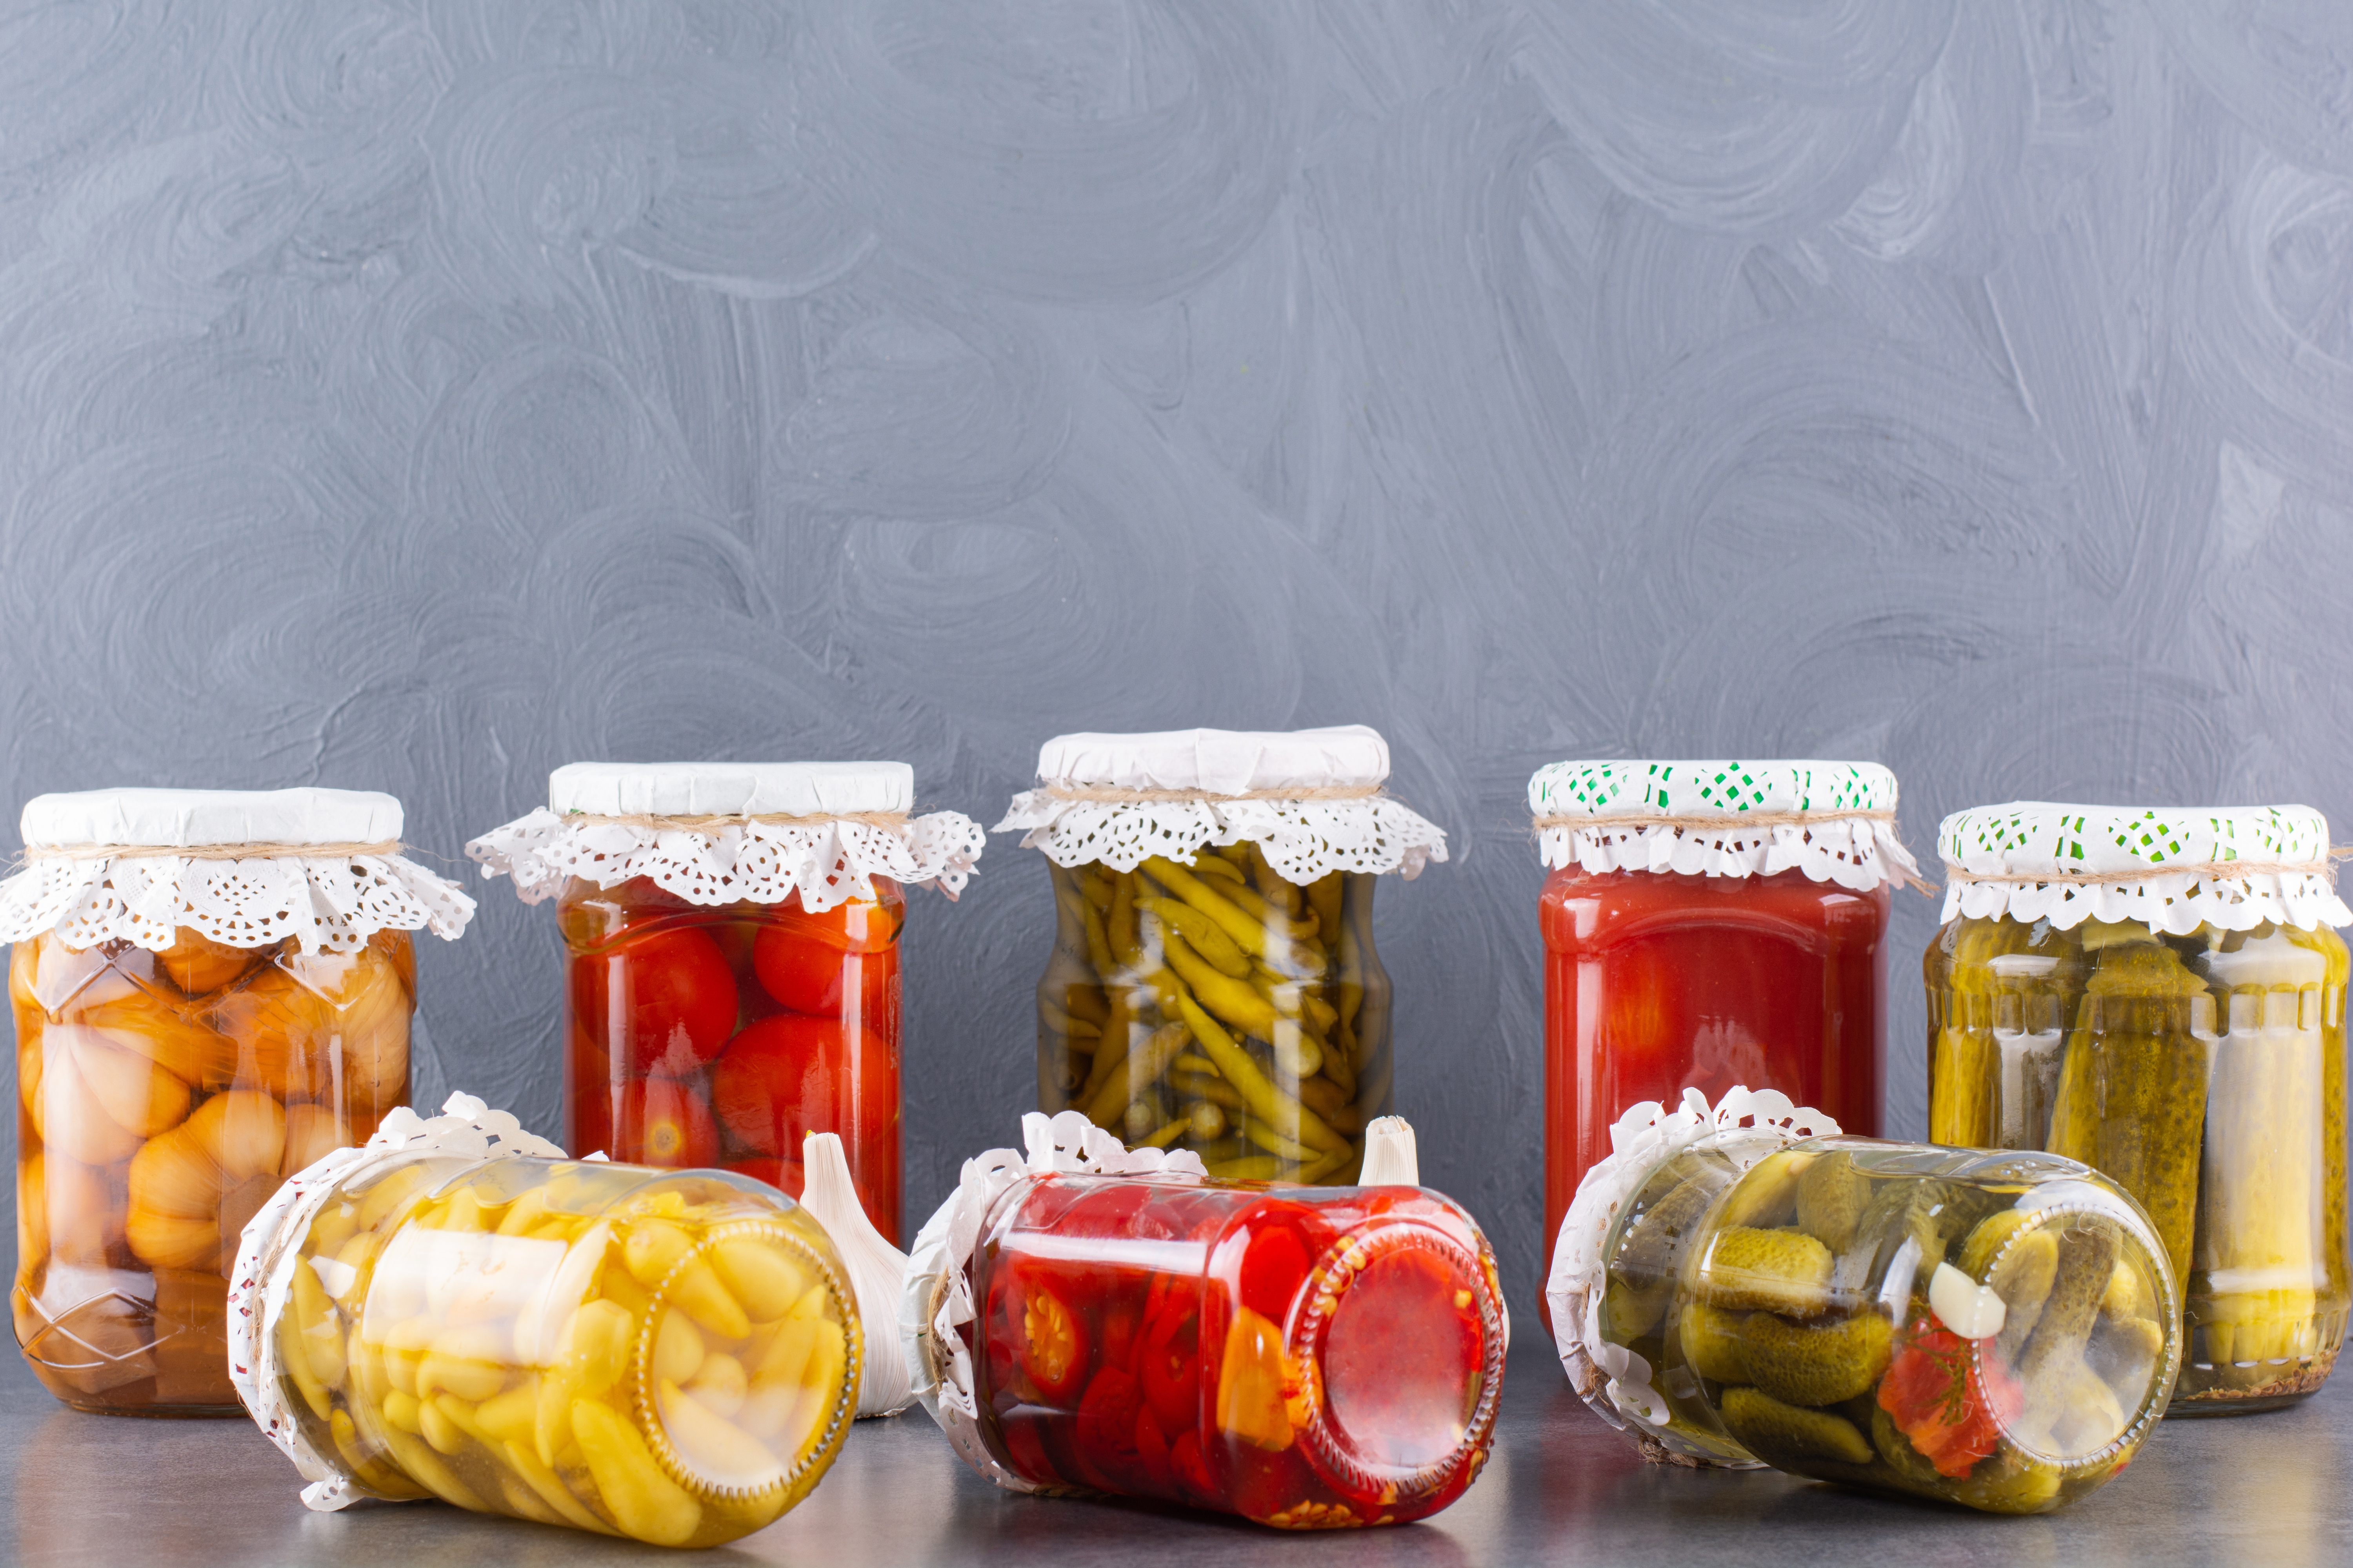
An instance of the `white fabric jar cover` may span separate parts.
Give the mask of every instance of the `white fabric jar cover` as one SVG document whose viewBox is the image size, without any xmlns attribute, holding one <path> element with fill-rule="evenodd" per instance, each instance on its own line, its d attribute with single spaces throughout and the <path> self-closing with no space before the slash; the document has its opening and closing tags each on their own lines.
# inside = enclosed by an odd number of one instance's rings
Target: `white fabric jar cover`
<svg viewBox="0 0 2353 1568">
<path fill-rule="evenodd" d="M 1427 862 L 1447 859 L 1444 831 L 1380 791 L 1390 771 L 1388 747 L 1377 731 L 1361 725 L 1289 731 L 1250 732 L 1208 729 L 1134 734 L 1076 733 L 1055 737 L 1040 748 L 1037 788 L 1016 795 L 996 832 L 1027 829 L 1021 847 L 1035 847 L 1066 868 L 1095 862 L 1124 873 L 1155 854 L 1189 866 L 1200 848 L 1252 841 L 1284 879 L 1303 887 L 1335 871 L 1418 875 Z"/>
<path fill-rule="evenodd" d="M 975 821 L 952 810 L 909 817 L 913 792 L 913 768 L 896 762 L 806 762 L 763 763 L 572 763 L 550 774 L 548 805 L 469 842 L 465 852 L 483 865 L 483 877 L 509 874 L 525 903 L 543 902 L 576 876 L 606 889 L 641 876 L 691 904 L 780 903 L 798 892 L 804 910 L 820 914 L 852 898 L 871 899 L 876 875 L 907 885 L 933 885 L 952 900 L 963 889 L 985 847 L 986 836 Z"/>
<path fill-rule="evenodd" d="M 244 1227 L 231 1276 L 227 1308 L 227 1356 L 231 1381 L 254 1421 L 309 1482 L 301 1495 L 307 1507 L 319 1511 L 338 1510 L 364 1495 L 340 1458 L 310 1444 L 284 1393 L 278 1322 L 292 1297 L 294 1271 L 301 1263 L 300 1246 L 320 1207 L 339 1186 L 384 1169 L 426 1157 L 477 1161 L 520 1154 L 562 1160 L 563 1149 L 523 1131 L 516 1118 L 470 1095 L 452 1093 L 440 1114 L 427 1121 L 406 1106 L 392 1110 L 365 1145 L 332 1151 L 284 1183 Z M 332 1258 L 314 1262 L 330 1294 L 341 1297 Z"/>
<path fill-rule="evenodd" d="M 1874 763 L 1809 761 L 1572 761 L 1547 764 L 1530 777 L 1527 799 L 1539 833 L 1542 864 L 1556 869 L 1577 864 L 1588 873 L 1636 870 L 1740 878 L 1799 869 L 1810 879 L 1866 892 L 1890 881 L 1919 885 L 1917 864 L 1895 834 L 1897 784 L 1892 771 Z"/>
<path fill-rule="evenodd" d="M 229 946 L 259 949 L 292 937 L 303 952 L 355 951 L 380 931 L 428 929 L 454 940 L 469 922 L 476 903 L 456 885 L 402 856 L 403 811 L 397 799 L 383 793 L 311 788 L 259 792 L 129 788 L 37 795 L 25 806 L 20 824 L 28 865 L 0 886 L 0 940 L 15 943 L 53 931 L 72 949 L 119 940 L 152 951 L 168 951 L 180 925 Z"/>
<path fill-rule="evenodd" d="M 1948 875 L 1942 919 L 2001 917 L 2069 931 L 2087 919 L 2144 922 L 2156 931 L 2183 936 L 2203 924 L 2240 931 L 2268 922 L 2305 928 L 2353 924 L 2353 912 L 2336 893 L 2327 821 L 2322 813 L 2302 805 L 2158 809 L 2019 802 L 1960 811 L 1944 819 L 1937 842 Z"/>
<path fill-rule="evenodd" d="M 1606 1339 L 1601 1324 L 1609 1242 L 1620 1216 L 1661 1164 L 1703 1138 L 1736 1130 L 1753 1136 L 1725 1152 L 1744 1171 L 1789 1142 L 1841 1132 L 1837 1121 L 1815 1110 L 1797 1106 L 1778 1091 L 1734 1087 L 1713 1107 L 1697 1089 L 1687 1088 L 1674 1108 L 1646 1100 L 1630 1108 L 1610 1128 L 1612 1152 L 1587 1170 L 1556 1238 L 1546 1288 L 1557 1352 L 1574 1388 L 1605 1420 L 1635 1435 L 1651 1453 L 1669 1421 L 1669 1407 L 1650 1381 L 1656 1371 L 1643 1357 Z M 1676 1449 L 1676 1463 L 1704 1463 Z M 1671 1452 L 1657 1446 L 1657 1458 Z"/>
</svg>

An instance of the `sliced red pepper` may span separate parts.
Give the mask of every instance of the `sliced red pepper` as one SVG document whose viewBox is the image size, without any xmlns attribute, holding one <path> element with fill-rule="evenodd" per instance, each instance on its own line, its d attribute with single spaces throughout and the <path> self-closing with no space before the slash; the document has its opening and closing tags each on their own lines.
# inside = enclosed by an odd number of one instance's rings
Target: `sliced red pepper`
<svg viewBox="0 0 2353 1568">
<path fill-rule="evenodd" d="M 1020 1368 L 1044 1402 L 1066 1405 L 1083 1387 L 1089 1363 L 1089 1334 L 1085 1321 L 1055 1283 L 1033 1276 L 1019 1280 L 1018 1319 L 1012 1325 Z"/>
<path fill-rule="evenodd" d="M 1994 1451 L 2002 1429 L 2016 1418 L 2021 1400 L 2017 1384 L 1997 1369 L 1984 1368 L 1966 1340 L 1948 1330 L 1932 1314 L 1914 1322 L 1891 1360 L 1879 1385 L 1877 1401 L 1915 1448 L 1941 1475 L 1956 1479 L 1967 1476 L 1975 1464 Z"/>
</svg>

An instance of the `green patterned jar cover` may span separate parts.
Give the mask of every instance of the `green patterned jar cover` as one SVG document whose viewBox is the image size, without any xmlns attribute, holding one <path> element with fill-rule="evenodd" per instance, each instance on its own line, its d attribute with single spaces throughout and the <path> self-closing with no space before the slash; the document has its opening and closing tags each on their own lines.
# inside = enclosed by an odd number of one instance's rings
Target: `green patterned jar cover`
<svg viewBox="0 0 2353 1568">
<path fill-rule="evenodd" d="M 1891 881 L 1916 881 L 1917 865 L 1894 831 L 1898 784 L 1888 768 L 1870 763 L 1809 761 L 1569 761 L 1543 766 L 1531 777 L 1527 799 L 1540 834 L 1542 862 L 1554 868 L 1576 865 L 1591 873 L 1636 869 L 1737 878 L 1799 869 L 1811 879 L 1866 891 Z"/>
<path fill-rule="evenodd" d="M 1939 826 L 1938 847 L 1948 874 L 1943 919 L 2005 917 L 2069 930 L 2088 919 L 2143 922 L 2160 931 L 2186 935 L 2202 924 L 2243 931 L 2270 921 L 2305 928 L 2353 924 L 2353 914 L 2335 891 L 2327 823 L 2323 814 L 2306 805 L 2157 808 L 2015 802 L 1955 812 Z"/>
</svg>

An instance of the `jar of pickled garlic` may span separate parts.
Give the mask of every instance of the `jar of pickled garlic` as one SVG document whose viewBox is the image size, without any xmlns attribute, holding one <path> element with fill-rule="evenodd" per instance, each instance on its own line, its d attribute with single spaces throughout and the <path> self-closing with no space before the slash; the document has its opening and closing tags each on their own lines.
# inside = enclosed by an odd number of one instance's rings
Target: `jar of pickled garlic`
<svg viewBox="0 0 2353 1568">
<path fill-rule="evenodd" d="M 1944 925 L 1926 953 L 1931 1136 L 1940 1141 L 2065 1154 L 2104 1171 L 2147 1209 L 2183 1289 L 2185 1353 L 2173 1414 L 2263 1410 L 2301 1400 L 2326 1381 L 2346 1337 L 2348 1305 L 2346 1145 L 2348 947 L 2334 929 L 2353 920 L 2334 890 L 2326 819 L 2306 806 L 2164 810 L 2017 803 L 1949 816 L 1938 834 L 1948 876 Z"/>
<path fill-rule="evenodd" d="M 76 1409 L 127 1414 L 236 1414 L 223 1352 L 227 1276 L 240 1228 L 286 1177 L 329 1150 L 366 1140 L 390 1109 L 406 1101 L 416 982 L 410 931 L 423 927 L 454 940 L 475 907 L 463 891 L 400 856 L 401 804 L 384 794 L 310 788 L 267 792 L 129 789 L 36 796 L 21 816 L 27 868 L 0 886 L 0 936 L 14 943 L 10 971 L 18 1080 L 17 1268 L 12 1301 L 17 1342 L 43 1386 Z"/>
<path fill-rule="evenodd" d="M 1380 792 L 1390 764 L 1383 737 L 1363 725 L 1286 732 L 1190 731 L 1059 736 L 1040 749 L 1038 788 L 1017 795 L 997 831 L 1028 829 L 1022 845 L 1044 851 L 1053 885 L 1057 935 L 1039 987 L 1039 1104 L 1050 1113 L 1070 1108 L 1139 1146 L 1191 1150 L 1221 1180 L 1354 1181 L 1367 1122 L 1388 1110 L 1391 1089 L 1390 984 L 1373 945 L 1372 899 L 1377 874 L 1394 869 L 1409 879 L 1446 854 L 1443 831 Z"/>
<path fill-rule="evenodd" d="M 1639 1102 L 1672 1100 L 1687 1086 L 1718 1096 L 1736 1084 L 1779 1090 L 1866 1135 L 1880 1130 L 1885 999 L 1884 939 L 1893 882 L 1916 879 L 1916 865 L 1895 835 L 1896 779 L 1878 764 L 1812 762 L 1564 762 L 1542 767 L 1530 780 L 1528 797 L 1549 874 L 1539 905 L 1545 951 L 1546 1234 L 1549 1247 L 1586 1170 L 1610 1152 L 1609 1126 Z"/>
<path fill-rule="evenodd" d="M 550 774 L 549 805 L 468 845 L 487 877 L 506 872 L 528 904 L 556 897 L 565 945 L 565 1122 L 571 1147 L 670 1169 L 717 1165 L 800 1195 L 805 1179 L 799 1154 L 807 1133 L 838 1133 L 863 1207 L 886 1239 L 900 1236 L 902 886 L 929 883 L 954 899 L 986 843 L 978 826 L 954 811 L 910 818 L 913 771 L 902 763 L 572 763 Z"/>
<path fill-rule="evenodd" d="M 1493 1253 L 1471 1217 L 1448 1199 L 1410 1184 L 1322 1188 L 1208 1181 L 1190 1151 L 1129 1150 L 1076 1112 L 1023 1117 L 1029 1153 L 999 1149 L 965 1163 L 960 1186 L 918 1237 L 899 1324 L 919 1396 L 972 1468 L 1010 1491 L 1108 1492 L 1228 1512 L 1282 1529 L 1326 1529 L 1409 1521 L 1445 1509 L 1474 1480 L 1490 1450 L 1504 1367 L 1505 1329 Z"/>
<path fill-rule="evenodd" d="M 716 1546 L 764 1527 L 807 1496 L 831 1465 L 853 1420 L 863 1340 L 853 1290 L 826 1232 L 771 1185 L 732 1173 L 576 1161 L 462 1093 L 428 1121 L 401 1109 L 363 1149 L 338 1151 L 299 1174 L 248 1228 L 237 1264 L 228 1363 L 250 1414 L 306 1478 L 305 1504 L 329 1511 L 363 1497 L 392 1500 L 433 1497 L 459 1507 L 680 1547 Z"/>
<path fill-rule="evenodd" d="M 1700 1466 L 1771 1466 L 1800 1476 L 2007 1513 L 2046 1512 L 2092 1490 L 2123 1469 L 2164 1413 L 2180 1359 L 2176 1276 L 2150 1215 L 2118 1185 L 2078 1162 L 2038 1152 L 1977 1152 L 1840 1136 L 1834 1121 L 1777 1093 L 1736 1088 L 1715 1105 L 1694 1089 L 1672 1110 L 1646 1104 L 1618 1122 L 1614 1153 L 1588 1171 L 1557 1242 L 1547 1291 L 1563 1363 L 1586 1401 L 1655 1460 Z"/>
</svg>

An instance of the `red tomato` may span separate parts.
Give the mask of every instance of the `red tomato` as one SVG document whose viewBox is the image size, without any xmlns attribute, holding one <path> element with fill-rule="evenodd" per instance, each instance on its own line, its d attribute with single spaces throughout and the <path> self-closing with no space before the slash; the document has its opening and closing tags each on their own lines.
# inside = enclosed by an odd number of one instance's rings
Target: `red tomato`
<svg viewBox="0 0 2353 1568">
<path fill-rule="evenodd" d="M 620 1161 L 673 1168 L 707 1167 L 718 1158 L 718 1130 L 698 1084 L 672 1079 L 649 1078 L 631 1084 L 622 1098 L 620 1121 L 613 1155 Z"/>
<path fill-rule="evenodd" d="M 1055 1286 L 1041 1279 L 1030 1279 L 1018 1281 L 1018 1291 L 1013 1304 L 1018 1314 L 1011 1324 L 1020 1368 L 1044 1402 L 1065 1404 L 1083 1386 L 1090 1362 L 1090 1338 L 1085 1320 Z"/>
<path fill-rule="evenodd" d="M 1104 1367 L 1089 1384 L 1077 1414 L 1074 1451 L 1089 1479 L 1106 1491 L 1126 1491 L 1134 1488 L 1145 1476 L 1137 1442 L 1137 1426 L 1145 1410 L 1134 1377 L 1116 1367 Z"/>
<path fill-rule="evenodd" d="M 572 1001 L 579 1028 L 624 1063 L 628 1075 L 688 1076 L 720 1053 L 734 1028 L 739 1006 L 735 979 L 716 942 L 706 932 L 689 927 L 671 927 L 625 938 L 607 949 L 575 959 L 570 972 Z"/>
<path fill-rule="evenodd" d="M 785 1008 L 811 1015 L 839 1016 L 843 1011 L 845 995 L 858 995 L 862 1021 L 870 1027 L 877 1027 L 890 1011 L 896 973 L 896 952 L 889 948 L 871 954 L 847 951 L 795 928 L 772 925 L 762 930 L 753 952 L 753 966 L 765 992 Z"/>
<path fill-rule="evenodd" d="M 1197 1289 L 1188 1281 L 1174 1281 L 1164 1276 L 1155 1279 L 1136 1354 L 1136 1375 L 1142 1392 L 1163 1434 L 1187 1433 L 1198 1423 L 1200 1397 L 1198 1355 L 1199 1324 Z"/>
<path fill-rule="evenodd" d="M 898 1110 L 896 1062 L 887 1041 L 870 1029 L 857 1029 L 855 1063 L 850 1062 L 844 1021 L 786 1013 L 755 1021 L 735 1036 L 712 1070 L 713 1109 L 737 1144 L 760 1153 L 796 1155 L 807 1132 L 838 1132 L 861 1166 L 881 1156 L 876 1145 L 895 1127 Z"/>
</svg>

